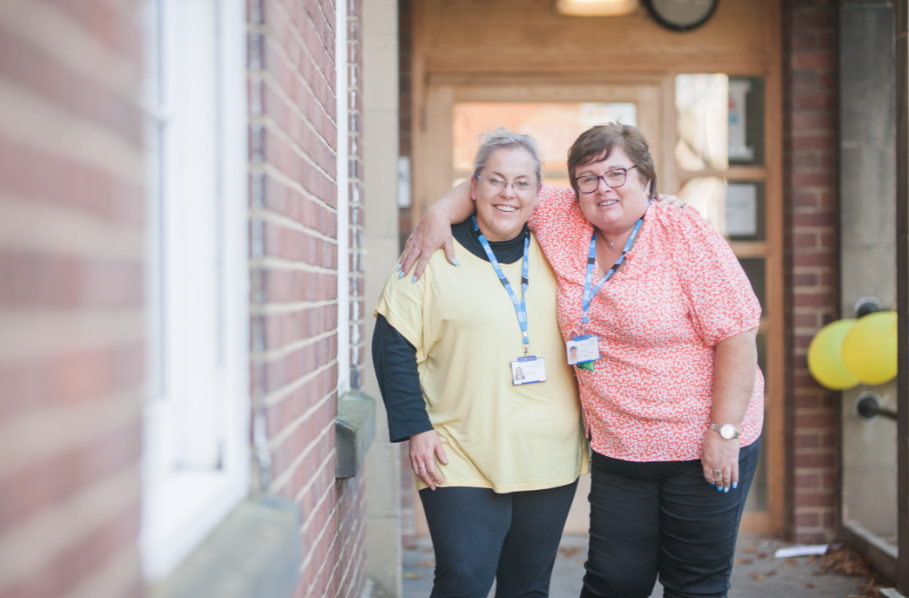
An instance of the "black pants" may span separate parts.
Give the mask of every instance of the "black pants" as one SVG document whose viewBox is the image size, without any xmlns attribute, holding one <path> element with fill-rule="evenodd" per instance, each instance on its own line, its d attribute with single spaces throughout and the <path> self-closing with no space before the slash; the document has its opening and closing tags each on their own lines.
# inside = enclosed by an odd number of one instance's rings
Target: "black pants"
<svg viewBox="0 0 909 598">
<path fill-rule="evenodd" d="M 726 597 L 728 589 L 738 527 L 757 464 L 760 440 L 740 450 L 738 487 L 724 494 L 704 480 L 700 461 L 638 463 L 618 460 L 594 453 L 592 461 L 590 543 L 581 598 L 646 598 L 650 596 L 658 576 L 664 588 L 664 597 L 680 598 L 701 597 Z"/>
<path fill-rule="evenodd" d="M 577 487 L 577 480 L 569 485 L 543 490 L 498 494 L 489 489 L 461 487 L 439 487 L 435 492 L 425 488 L 419 492 L 434 547 L 436 563 L 432 598 L 486 598 L 495 579 L 497 598 L 547 598 L 549 590 L 550 579 L 563 528 Z"/>
</svg>

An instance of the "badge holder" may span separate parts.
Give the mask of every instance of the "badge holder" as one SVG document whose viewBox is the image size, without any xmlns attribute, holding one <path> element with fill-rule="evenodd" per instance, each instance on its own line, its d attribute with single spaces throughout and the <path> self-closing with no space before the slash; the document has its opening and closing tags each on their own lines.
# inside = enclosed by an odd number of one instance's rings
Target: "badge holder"
<svg viewBox="0 0 909 598">
<path fill-rule="evenodd" d="M 581 336 L 577 336 L 566 342 L 566 353 L 568 357 L 568 365 L 574 365 L 579 369 L 586 369 L 590 371 L 594 371 L 594 364 L 600 357 L 597 336 L 585 334 Z"/>
<path fill-rule="evenodd" d="M 512 374 L 513 385 L 517 386 L 527 384 L 543 382 L 547 380 L 545 369 L 545 363 L 543 358 L 539 358 L 535 356 L 526 356 L 510 363 Z"/>
<path fill-rule="evenodd" d="M 605 283 L 610 280 L 625 259 L 632 246 L 643 223 L 643 215 L 636 223 L 618 259 L 596 286 L 592 287 L 593 276 L 596 262 L 596 248 L 597 238 L 595 229 L 590 240 L 582 304 L 582 329 L 583 335 L 572 337 L 566 344 L 567 363 L 579 369 L 584 369 L 594 372 L 595 363 L 600 357 L 597 336 L 586 334 L 586 327 L 588 320 L 587 314 L 591 300 Z"/>
</svg>

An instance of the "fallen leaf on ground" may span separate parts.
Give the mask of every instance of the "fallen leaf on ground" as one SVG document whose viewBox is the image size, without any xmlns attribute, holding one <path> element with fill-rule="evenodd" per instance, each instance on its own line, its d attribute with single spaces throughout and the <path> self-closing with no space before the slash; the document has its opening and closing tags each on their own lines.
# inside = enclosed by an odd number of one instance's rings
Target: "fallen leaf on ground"
<svg viewBox="0 0 909 598">
<path fill-rule="evenodd" d="M 823 564 L 819 573 L 827 573 L 834 572 L 852 576 L 859 576 L 866 577 L 871 576 L 874 572 L 869 561 L 856 551 L 847 548 L 843 548 L 824 555 Z"/>
<path fill-rule="evenodd" d="M 777 571 L 775 570 L 771 570 L 766 573 L 767 576 L 772 576 L 777 574 Z"/>
<path fill-rule="evenodd" d="M 770 554 L 766 552 L 762 552 L 757 555 L 757 558 L 762 559 L 764 559 L 768 557 L 769 555 Z"/>
<path fill-rule="evenodd" d="M 417 573 L 408 572 L 404 572 L 403 574 L 403 578 L 408 579 L 421 579 L 422 577 L 423 576 Z"/>
<path fill-rule="evenodd" d="M 743 552 L 748 553 L 754 553 L 756 552 L 756 548 L 752 547 L 747 547 L 749 548 L 745 548 Z"/>
<path fill-rule="evenodd" d="M 761 574 L 756 572 L 750 572 L 748 575 L 755 581 L 762 581 L 765 577 Z"/>
<path fill-rule="evenodd" d="M 794 558 L 789 558 L 784 562 L 783 566 L 785 567 L 789 567 L 798 566 L 799 564 L 798 560 Z"/>
<path fill-rule="evenodd" d="M 416 563 L 417 568 L 418 567 L 434 567 L 436 562 L 432 561 L 420 561 Z"/>
<path fill-rule="evenodd" d="M 734 565 L 745 565 L 753 563 L 753 559 L 748 557 L 739 557 L 734 560 Z"/>
<path fill-rule="evenodd" d="M 802 586 L 807 589 L 811 589 L 815 587 L 815 584 L 811 583 L 806 583 Z"/>
<path fill-rule="evenodd" d="M 877 579 L 878 575 L 876 573 L 871 576 L 866 586 L 858 588 L 863 591 L 863 597 L 868 598 L 881 598 L 880 590 L 881 586 L 877 584 Z"/>
</svg>

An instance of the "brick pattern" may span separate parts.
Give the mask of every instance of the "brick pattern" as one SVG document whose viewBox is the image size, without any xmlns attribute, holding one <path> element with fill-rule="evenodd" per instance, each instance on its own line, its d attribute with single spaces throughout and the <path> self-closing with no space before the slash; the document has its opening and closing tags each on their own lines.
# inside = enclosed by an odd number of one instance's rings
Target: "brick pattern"
<svg viewBox="0 0 909 598">
<path fill-rule="evenodd" d="M 335 478 L 334 424 L 337 411 L 339 309 L 350 309 L 351 381 L 356 388 L 362 375 L 363 314 L 361 129 L 359 0 L 348 0 L 348 65 L 337 65 L 335 53 L 336 5 L 329 0 L 249 0 L 250 185 L 251 285 L 251 384 L 256 417 L 264 417 L 268 456 L 261 460 L 263 485 L 300 503 L 302 513 L 300 578 L 294 597 L 358 597 L 365 580 L 365 497 L 363 476 L 339 482 Z M 350 248 L 338 249 L 337 187 L 341 183 L 349 186 Z M 337 156 L 337 93 L 346 93 L 349 110 L 349 156 Z M 338 265 L 343 258 L 350 261 L 350 297 L 338 297 Z M 345 90 L 336 90 L 336 68 L 346 68 L 349 84 Z M 338 181 L 337 165 L 339 159 L 348 159 L 349 181 Z"/>
<path fill-rule="evenodd" d="M 140 515 L 141 406 L 144 397 L 143 244 L 142 115 L 137 103 L 142 65 L 141 35 L 135 17 L 139 2 L 63 2 L 47 0 L 6 0 L 0 16 L 0 305 L 0 596 L 7 598 L 57 598 L 77 593 L 122 598 L 143 596 L 137 545 Z"/>
<path fill-rule="evenodd" d="M 839 484 L 839 435 L 838 431 L 839 393 L 824 389 L 815 382 L 807 369 L 807 353 L 810 342 L 819 329 L 839 316 L 839 272 L 837 181 L 837 2 L 817 0 L 788 0 L 785 4 L 785 43 L 786 95 L 785 99 L 787 168 L 786 229 L 787 257 L 787 412 L 790 435 L 789 486 L 791 517 L 788 528 L 794 541 L 807 543 L 831 541 L 838 532 Z"/>
</svg>

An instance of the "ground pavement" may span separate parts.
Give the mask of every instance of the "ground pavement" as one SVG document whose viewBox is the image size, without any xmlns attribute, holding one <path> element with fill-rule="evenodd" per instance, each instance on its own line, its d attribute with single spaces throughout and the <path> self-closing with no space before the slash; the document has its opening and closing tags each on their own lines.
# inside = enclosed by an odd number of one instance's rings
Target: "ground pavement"
<svg viewBox="0 0 909 598">
<path fill-rule="evenodd" d="M 822 598 L 877 597 L 877 592 L 863 590 L 869 587 L 869 576 L 851 575 L 833 572 L 822 573 L 825 562 L 822 557 L 773 558 L 775 549 L 791 545 L 780 541 L 741 533 L 738 541 L 729 598 Z M 581 589 L 587 545 L 587 536 L 564 536 L 554 570 L 550 594 L 550 598 L 577 598 Z M 427 598 L 431 592 L 434 561 L 431 545 L 428 539 L 422 539 L 404 551 L 403 598 Z M 662 589 L 658 583 L 653 592 L 653 598 L 662 597 Z"/>
</svg>

